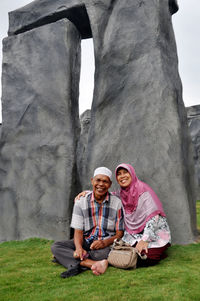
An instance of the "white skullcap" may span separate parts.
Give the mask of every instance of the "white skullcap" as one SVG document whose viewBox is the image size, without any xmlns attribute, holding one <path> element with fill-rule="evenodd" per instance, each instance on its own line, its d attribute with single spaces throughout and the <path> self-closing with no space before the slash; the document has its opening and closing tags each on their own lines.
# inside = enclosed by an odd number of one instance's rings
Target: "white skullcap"
<svg viewBox="0 0 200 301">
<path fill-rule="evenodd" d="M 111 170 L 107 169 L 109 168 L 103 167 L 99 167 L 95 169 L 93 177 L 97 176 L 95 175 L 99 175 L 99 174 L 108 176 L 110 179 L 111 181 L 112 179 L 112 174 Z"/>
</svg>

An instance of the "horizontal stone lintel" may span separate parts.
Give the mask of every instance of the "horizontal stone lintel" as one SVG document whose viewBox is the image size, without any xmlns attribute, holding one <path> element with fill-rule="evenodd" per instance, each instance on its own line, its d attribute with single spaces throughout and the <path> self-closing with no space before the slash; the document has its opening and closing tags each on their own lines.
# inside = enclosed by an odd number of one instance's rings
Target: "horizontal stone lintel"
<svg viewBox="0 0 200 301">
<path fill-rule="evenodd" d="M 85 2 L 92 4 L 93 0 L 56 0 L 36 0 L 23 7 L 13 11 L 9 13 L 9 26 L 8 35 L 13 35 L 21 33 L 43 25 L 55 22 L 62 18 L 66 18 L 70 20 L 77 28 L 81 35 L 82 39 L 91 38 L 92 34 L 89 19 L 85 7 Z M 170 13 L 173 14 L 178 11 L 178 7 L 177 0 L 168 0 Z"/>
<path fill-rule="evenodd" d="M 19 34 L 44 25 L 48 24 L 53 23 L 61 19 L 66 18 L 72 22 L 76 27 L 80 34 L 83 39 L 92 37 L 92 34 L 89 20 L 85 6 L 83 1 L 79 0 L 62 0 L 58 1 L 52 0 L 37 0 L 21 8 L 16 10 L 9 13 L 9 29 L 8 34 L 9 36 Z"/>
</svg>

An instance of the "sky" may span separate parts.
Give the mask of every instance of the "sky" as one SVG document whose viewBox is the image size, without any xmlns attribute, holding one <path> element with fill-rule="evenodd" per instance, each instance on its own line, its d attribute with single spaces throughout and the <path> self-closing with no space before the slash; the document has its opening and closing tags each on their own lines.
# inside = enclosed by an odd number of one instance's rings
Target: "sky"
<svg viewBox="0 0 200 301">
<path fill-rule="evenodd" d="M 200 104 L 200 0 L 178 0 L 179 10 L 172 18 L 176 41 L 179 61 L 179 72 L 183 86 L 183 99 L 185 106 L 191 106 Z M 93 92 L 94 80 L 94 56 L 92 39 L 82 41 L 82 61 L 81 74 L 80 87 L 79 106 L 80 114 L 91 107 Z M 7 36 L 8 26 L 8 12 L 19 8 L 31 2 L 30 0 L 0 0 L 0 41 L 1 39 L 0 48 L 0 73 L 1 75 L 2 55 L 2 39 Z M 1 121 L 1 104 L 0 106 L 0 123 Z M 1 84 L 0 82 L 0 97 L 1 95 Z"/>
</svg>

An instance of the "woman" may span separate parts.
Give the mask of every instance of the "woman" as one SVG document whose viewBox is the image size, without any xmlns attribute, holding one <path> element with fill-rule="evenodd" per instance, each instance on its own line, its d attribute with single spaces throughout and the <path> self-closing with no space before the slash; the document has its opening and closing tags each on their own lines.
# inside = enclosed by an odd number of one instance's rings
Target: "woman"
<svg viewBox="0 0 200 301">
<path fill-rule="evenodd" d="M 171 238 L 169 227 L 160 201 L 155 193 L 148 185 L 137 178 L 134 168 L 129 164 L 119 164 L 115 170 L 117 182 L 120 186 L 119 192 L 113 194 L 118 195 L 122 201 L 124 214 L 124 224 L 125 228 L 123 240 L 130 245 L 135 247 L 142 254 L 147 254 L 147 260 L 142 260 L 139 256 L 138 259 L 137 267 L 154 265 L 167 256 L 164 253 L 166 249 L 170 246 Z M 92 269 L 94 274 L 99 275 L 105 272 L 108 265 L 107 260 L 99 261 L 93 265 Z"/>
</svg>

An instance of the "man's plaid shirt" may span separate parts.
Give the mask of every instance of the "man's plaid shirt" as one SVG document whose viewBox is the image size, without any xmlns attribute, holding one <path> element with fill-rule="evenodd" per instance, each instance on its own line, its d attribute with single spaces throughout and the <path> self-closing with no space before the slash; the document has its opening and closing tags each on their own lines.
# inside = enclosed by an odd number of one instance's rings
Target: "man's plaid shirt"
<svg viewBox="0 0 200 301">
<path fill-rule="evenodd" d="M 93 192 L 89 192 L 85 197 L 81 197 L 80 200 L 77 200 L 74 205 L 71 224 L 71 227 L 75 229 L 83 230 L 84 237 L 90 244 L 93 240 L 104 239 L 115 235 L 117 230 L 123 230 L 123 213 L 122 209 L 121 200 L 117 197 L 108 193 L 107 194 L 105 200 L 100 204 L 95 200 Z"/>
</svg>

